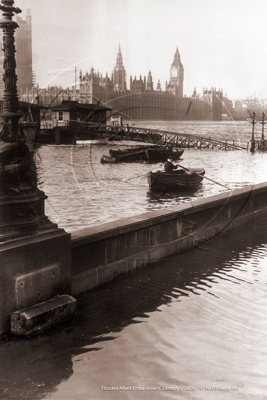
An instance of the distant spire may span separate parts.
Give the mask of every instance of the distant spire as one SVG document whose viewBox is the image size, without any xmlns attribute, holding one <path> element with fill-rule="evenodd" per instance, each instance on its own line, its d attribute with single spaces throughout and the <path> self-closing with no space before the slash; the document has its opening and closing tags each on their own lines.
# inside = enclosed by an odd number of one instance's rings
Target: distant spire
<svg viewBox="0 0 267 400">
<path fill-rule="evenodd" d="M 119 44 L 119 49 L 118 53 L 117 58 L 116 66 L 123 66 L 123 62 L 121 50 L 120 43 Z"/>
<path fill-rule="evenodd" d="M 180 59 L 180 54 L 178 50 L 178 45 L 174 56 L 174 60 L 172 64 L 172 66 L 179 66 L 180 62 L 181 62 Z"/>
</svg>

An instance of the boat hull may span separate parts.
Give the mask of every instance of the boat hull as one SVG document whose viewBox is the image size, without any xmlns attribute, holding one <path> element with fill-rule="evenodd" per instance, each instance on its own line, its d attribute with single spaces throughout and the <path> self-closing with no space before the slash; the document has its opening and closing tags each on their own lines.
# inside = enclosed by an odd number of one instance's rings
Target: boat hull
<svg viewBox="0 0 267 400">
<path fill-rule="evenodd" d="M 86 144 L 91 145 L 100 145 L 107 144 L 107 140 L 105 139 L 88 140 L 78 140 L 77 138 L 76 143 L 76 145 L 88 145 Z"/>
<path fill-rule="evenodd" d="M 130 147 L 132 148 L 124 149 L 120 150 L 122 149 L 112 150 L 114 149 L 109 150 L 109 152 L 110 156 L 115 157 L 124 155 L 128 155 L 132 153 L 135 153 L 141 151 L 145 151 L 152 147 L 149 145 L 141 145 L 143 146 Z M 155 148 L 154 145 L 153 148 Z"/>
<path fill-rule="evenodd" d="M 192 190 L 198 188 L 203 179 L 205 173 L 204 169 L 190 169 L 190 171 L 179 170 L 172 173 L 167 173 L 159 171 L 155 172 L 149 172 L 148 176 L 148 180 L 149 186 L 151 190 L 166 190 L 170 189 L 187 190 Z"/>
<path fill-rule="evenodd" d="M 185 150 L 179 150 L 175 151 L 171 150 L 167 150 L 160 148 L 152 148 L 154 147 L 146 148 L 142 148 L 122 150 L 110 150 L 110 158 L 116 158 L 117 162 L 137 162 L 144 161 L 152 163 L 164 162 L 171 156 L 173 160 L 178 160 L 181 156 Z"/>
</svg>

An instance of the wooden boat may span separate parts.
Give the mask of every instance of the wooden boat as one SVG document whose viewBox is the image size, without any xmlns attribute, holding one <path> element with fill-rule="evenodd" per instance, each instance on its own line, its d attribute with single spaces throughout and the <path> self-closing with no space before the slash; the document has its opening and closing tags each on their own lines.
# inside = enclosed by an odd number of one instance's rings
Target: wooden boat
<svg viewBox="0 0 267 400">
<path fill-rule="evenodd" d="M 149 161 L 145 153 L 143 152 L 135 152 L 137 153 L 132 153 L 119 156 L 111 157 L 113 156 L 107 156 L 103 155 L 101 159 L 101 163 L 113 163 L 111 164 L 123 162 L 127 163 L 136 162 L 149 162 Z M 152 162 L 156 162 L 158 161 L 154 161 Z"/>
<path fill-rule="evenodd" d="M 153 145 L 154 146 L 140 146 L 133 148 L 121 150 L 110 150 L 109 153 L 111 157 L 117 157 L 135 155 L 138 161 L 141 158 L 142 161 L 157 162 L 164 162 L 171 156 L 173 160 L 177 160 L 181 157 L 185 150 L 178 149 L 174 149 L 170 147 Z"/>
<path fill-rule="evenodd" d="M 175 151 L 171 150 L 167 150 L 163 147 L 156 148 L 152 147 L 147 148 L 147 146 L 144 148 L 130 149 L 124 150 L 120 150 L 116 151 L 110 150 L 110 156 L 102 156 L 101 163 L 108 163 L 131 162 L 147 162 L 151 163 L 164 162 L 168 159 L 168 157 L 172 156 L 173 160 L 178 160 L 181 156 L 185 150 L 179 150 Z"/>
<path fill-rule="evenodd" d="M 113 150 L 114 149 L 109 150 L 109 153 L 111 157 L 114 157 L 129 154 L 141 151 L 145 151 L 151 148 L 156 149 L 154 148 L 163 147 L 161 146 L 157 146 L 143 145 L 141 146 L 136 146 L 125 149 L 121 149 Z"/>
<path fill-rule="evenodd" d="M 148 174 L 148 180 L 149 186 L 151 190 L 156 190 L 179 189 L 183 189 L 185 190 L 196 189 L 202 181 L 205 173 L 205 169 L 200 169 L 188 168 L 188 171 L 180 169 L 171 173 L 167 173 L 163 171 L 159 171 L 155 172 L 150 171 Z"/>
</svg>

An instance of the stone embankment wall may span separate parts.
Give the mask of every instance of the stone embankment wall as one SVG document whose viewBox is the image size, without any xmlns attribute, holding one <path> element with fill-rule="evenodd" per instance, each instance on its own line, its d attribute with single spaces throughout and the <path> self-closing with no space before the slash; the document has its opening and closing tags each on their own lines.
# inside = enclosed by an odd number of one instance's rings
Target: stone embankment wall
<svg viewBox="0 0 267 400">
<path fill-rule="evenodd" d="M 267 182 L 227 192 L 222 194 L 196 200 L 174 207 L 170 210 L 162 210 L 151 212 L 86 229 L 71 233 L 71 263 L 72 273 L 71 294 L 75 295 L 98 286 L 123 273 L 152 264 L 167 257 L 192 249 L 220 235 L 249 224 L 258 219 L 267 216 Z"/>
</svg>

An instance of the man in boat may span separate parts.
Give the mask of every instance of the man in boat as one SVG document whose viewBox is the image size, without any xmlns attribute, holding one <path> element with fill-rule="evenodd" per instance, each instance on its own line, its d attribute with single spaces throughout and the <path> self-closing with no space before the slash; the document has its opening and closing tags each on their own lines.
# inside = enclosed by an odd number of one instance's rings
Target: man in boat
<svg viewBox="0 0 267 400">
<path fill-rule="evenodd" d="M 178 166 L 173 164 L 172 161 L 172 157 L 170 156 L 167 160 L 164 165 L 165 172 L 168 173 L 172 173 L 176 168 L 177 170 Z"/>
</svg>

